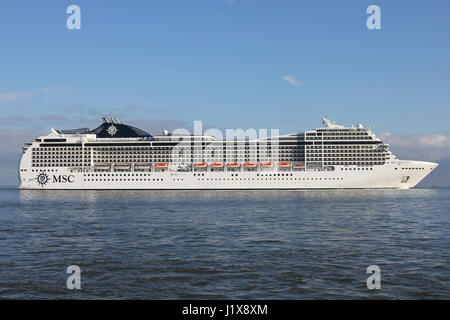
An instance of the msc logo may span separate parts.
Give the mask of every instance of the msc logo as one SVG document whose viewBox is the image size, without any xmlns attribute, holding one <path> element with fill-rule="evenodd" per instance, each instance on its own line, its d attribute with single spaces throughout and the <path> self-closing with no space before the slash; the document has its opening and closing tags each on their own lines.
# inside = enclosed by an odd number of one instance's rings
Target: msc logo
<svg viewBox="0 0 450 320">
<path fill-rule="evenodd" d="M 53 175 L 53 179 L 49 179 L 51 178 L 44 172 L 40 172 L 35 179 L 37 183 L 43 187 L 48 183 L 51 181 L 54 183 L 73 183 L 74 181 L 74 176 L 72 175 L 58 175 L 60 176 Z"/>
<path fill-rule="evenodd" d="M 48 175 L 45 172 L 41 171 L 37 176 L 35 179 L 40 186 L 41 184 L 41 187 L 44 187 L 48 182 L 50 180 Z"/>
<path fill-rule="evenodd" d="M 56 183 L 73 183 L 74 181 L 74 176 L 72 175 L 66 176 L 68 175 L 60 175 L 58 176 L 54 175 L 53 178 L 53 182 Z"/>
</svg>

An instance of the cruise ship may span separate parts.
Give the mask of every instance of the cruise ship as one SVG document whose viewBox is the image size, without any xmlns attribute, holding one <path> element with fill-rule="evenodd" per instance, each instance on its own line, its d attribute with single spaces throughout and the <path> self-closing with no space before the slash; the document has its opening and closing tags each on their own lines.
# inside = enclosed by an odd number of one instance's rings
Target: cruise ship
<svg viewBox="0 0 450 320">
<path fill-rule="evenodd" d="M 389 145 L 382 142 L 374 133 L 360 125 L 349 127 L 338 125 L 326 118 L 322 119 L 322 127 L 299 133 L 252 139 L 217 139 L 213 136 L 169 133 L 166 129 L 161 135 L 152 135 L 138 128 L 121 123 L 117 118 L 103 118 L 103 123 L 95 129 L 56 130 L 52 128 L 50 133 L 24 145 L 19 169 L 20 189 L 35 189 L 44 190 L 67 189 L 95 190 L 100 189 L 310 189 L 382 188 L 409 189 L 414 187 L 437 167 L 437 163 L 397 159 L 389 149 Z"/>
</svg>

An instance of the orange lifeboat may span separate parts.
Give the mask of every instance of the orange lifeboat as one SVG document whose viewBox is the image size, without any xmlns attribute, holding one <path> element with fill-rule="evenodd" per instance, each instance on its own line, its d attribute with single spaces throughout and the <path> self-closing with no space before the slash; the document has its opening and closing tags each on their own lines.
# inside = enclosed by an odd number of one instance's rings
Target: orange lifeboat
<svg viewBox="0 0 450 320">
<path fill-rule="evenodd" d="M 267 163 L 261 163 L 261 166 L 266 167 L 272 167 L 273 165 L 273 163 L 269 162 Z"/>
<path fill-rule="evenodd" d="M 195 163 L 194 166 L 199 168 L 203 168 L 208 166 L 208 164 L 206 163 Z"/>
<path fill-rule="evenodd" d="M 245 163 L 244 166 L 250 168 L 256 167 L 258 165 L 255 163 Z"/>
<path fill-rule="evenodd" d="M 289 162 L 280 162 L 279 165 L 281 167 L 291 167 L 291 163 Z"/>
<path fill-rule="evenodd" d="M 296 164 L 293 166 L 298 168 L 299 167 L 304 167 L 304 164 Z"/>
<path fill-rule="evenodd" d="M 216 168 L 220 168 L 224 166 L 224 164 L 222 163 L 212 163 L 211 166 Z"/>
<path fill-rule="evenodd" d="M 155 163 L 154 166 L 157 167 L 164 167 L 162 168 L 168 167 L 168 163 Z"/>
<path fill-rule="evenodd" d="M 240 167 L 240 163 L 228 163 L 227 166 L 230 167 L 235 168 Z"/>
</svg>

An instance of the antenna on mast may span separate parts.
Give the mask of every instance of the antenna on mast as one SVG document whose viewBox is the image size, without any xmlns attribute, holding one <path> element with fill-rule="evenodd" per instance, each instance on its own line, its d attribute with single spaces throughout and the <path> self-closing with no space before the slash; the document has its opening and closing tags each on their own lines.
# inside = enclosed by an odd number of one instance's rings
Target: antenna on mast
<svg viewBox="0 0 450 320">
<path fill-rule="evenodd" d="M 322 124 L 326 125 L 328 127 L 330 126 L 331 122 L 328 116 L 326 115 L 322 117 L 321 116 L 322 122 Z"/>
</svg>

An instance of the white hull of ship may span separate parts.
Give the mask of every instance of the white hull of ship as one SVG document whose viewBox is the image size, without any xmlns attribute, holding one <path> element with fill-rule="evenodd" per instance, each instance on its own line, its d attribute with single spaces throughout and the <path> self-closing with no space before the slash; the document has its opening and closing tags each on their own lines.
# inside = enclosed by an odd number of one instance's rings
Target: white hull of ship
<svg viewBox="0 0 450 320">
<path fill-rule="evenodd" d="M 158 172 L 74 172 L 70 169 L 60 168 L 47 168 L 20 171 L 20 189 L 47 190 L 102 190 L 123 189 L 139 190 L 143 189 L 154 190 L 164 190 L 227 189 L 231 190 L 242 189 L 376 189 L 409 189 L 414 187 L 430 173 L 438 164 L 429 162 L 413 161 L 400 161 L 402 162 L 371 167 L 373 168 L 350 166 L 346 167 L 336 166 L 335 171 L 316 171 L 312 170 L 296 171 L 282 171 L 194 172 L 178 172 L 174 171 Z M 39 182 L 37 178 L 40 173 L 45 173 L 46 177 Z"/>
</svg>

